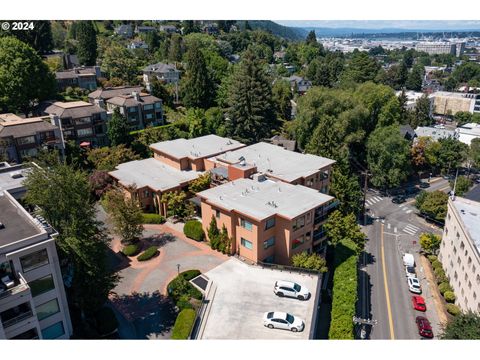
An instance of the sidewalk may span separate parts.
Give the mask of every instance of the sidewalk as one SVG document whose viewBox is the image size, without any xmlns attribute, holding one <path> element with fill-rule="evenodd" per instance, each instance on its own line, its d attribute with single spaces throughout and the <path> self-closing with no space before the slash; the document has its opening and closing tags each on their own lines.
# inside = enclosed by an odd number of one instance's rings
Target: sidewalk
<svg viewBox="0 0 480 360">
<path fill-rule="evenodd" d="M 430 289 L 437 314 L 441 326 L 445 325 L 448 321 L 448 316 L 444 306 L 443 307 L 443 302 L 436 283 L 435 278 L 433 273 L 429 262 L 427 258 L 420 254 L 420 259 L 422 266 L 424 270 L 425 277 L 429 285 L 429 289 Z"/>
</svg>

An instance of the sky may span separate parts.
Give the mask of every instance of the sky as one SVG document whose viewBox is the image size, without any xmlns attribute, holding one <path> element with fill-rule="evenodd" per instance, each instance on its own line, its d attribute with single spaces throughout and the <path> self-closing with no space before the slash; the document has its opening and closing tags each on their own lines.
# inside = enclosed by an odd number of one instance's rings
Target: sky
<svg viewBox="0 0 480 360">
<path fill-rule="evenodd" d="M 431 20 L 350 20 L 319 20 L 321 21 L 288 20 L 278 21 L 276 20 L 275 22 L 285 26 L 302 27 L 316 27 L 341 28 L 381 29 L 390 28 L 406 29 L 441 30 L 480 30 L 480 21 L 476 20 L 447 20 L 443 21 Z"/>
</svg>

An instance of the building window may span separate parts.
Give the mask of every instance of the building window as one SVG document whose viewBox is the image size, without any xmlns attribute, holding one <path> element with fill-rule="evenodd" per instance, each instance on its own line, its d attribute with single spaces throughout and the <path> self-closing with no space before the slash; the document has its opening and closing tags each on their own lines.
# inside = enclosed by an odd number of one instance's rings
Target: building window
<svg viewBox="0 0 480 360">
<path fill-rule="evenodd" d="M 23 149 L 19 151 L 21 157 L 33 157 L 37 155 L 38 151 L 36 148 L 31 148 L 33 149 Z"/>
<path fill-rule="evenodd" d="M 476 272 L 476 268 L 474 264 L 472 267 L 472 273 L 475 273 Z"/>
<path fill-rule="evenodd" d="M 75 119 L 75 124 L 77 125 L 81 125 L 90 124 L 91 122 L 91 118 L 89 117 L 82 117 L 84 118 Z"/>
<path fill-rule="evenodd" d="M 54 324 L 44 329 L 42 329 L 42 338 L 45 339 L 55 339 L 65 334 L 63 324 L 60 320 L 60 322 Z"/>
<path fill-rule="evenodd" d="M 265 226 L 265 230 L 267 230 L 275 226 L 275 217 L 271 217 L 273 218 L 267 219 Z"/>
<path fill-rule="evenodd" d="M 252 223 L 244 219 L 241 219 L 241 226 L 247 230 L 252 231 L 253 227 Z"/>
<path fill-rule="evenodd" d="M 156 109 L 160 109 L 161 108 L 161 104 L 162 103 L 159 102 L 155 103 L 155 107 Z"/>
<path fill-rule="evenodd" d="M 304 216 L 297 218 L 293 223 L 293 229 L 294 231 L 303 228 L 305 224 L 305 216 Z"/>
<path fill-rule="evenodd" d="M 293 239 L 292 245 L 292 249 L 294 249 L 302 245 L 303 243 L 304 245 L 305 240 L 305 236 L 303 235 L 298 238 L 294 240 Z"/>
<path fill-rule="evenodd" d="M 467 262 L 469 266 L 472 262 L 472 260 L 470 256 L 468 259 L 468 262 Z"/>
<path fill-rule="evenodd" d="M 305 236 L 305 239 L 307 242 L 311 240 L 311 232 L 307 232 Z"/>
<path fill-rule="evenodd" d="M 143 109 L 146 110 L 152 110 L 153 108 L 153 104 L 147 104 L 149 105 L 144 105 Z"/>
<path fill-rule="evenodd" d="M 77 136 L 80 137 L 90 136 L 94 133 L 93 132 L 92 128 L 88 128 L 84 129 L 77 129 Z"/>
<path fill-rule="evenodd" d="M 218 209 L 216 210 L 215 211 L 215 215 L 217 219 L 220 219 L 220 215 L 221 213 Z"/>
<path fill-rule="evenodd" d="M 470 281 L 469 280 L 468 285 L 469 289 L 471 289 L 472 285 Z"/>
<path fill-rule="evenodd" d="M 460 235 L 457 231 L 456 236 L 457 240 L 459 240 L 460 236 Z"/>
<path fill-rule="evenodd" d="M 135 107 L 129 107 L 128 110 L 129 113 L 133 113 L 137 112 L 137 108 Z"/>
<path fill-rule="evenodd" d="M 35 142 L 35 136 L 27 136 L 29 137 L 25 137 L 19 138 L 18 137 L 17 142 L 19 145 L 34 144 Z"/>
<path fill-rule="evenodd" d="M 460 245 L 460 249 L 461 247 L 462 251 L 465 247 L 465 245 L 463 241 L 462 241 Z"/>
<path fill-rule="evenodd" d="M 311 212 L 310 212 L 306 214 L 306 224 L 309 224 L 311 221 L 311 216 L 312 218 L 311 214 L 312 216 Z"/>
<path fill-rule="evenodd" d="M 458 279 L 458 275 L 456 271 L 455 271 L 454 275 L 454 279 L 457 280 Z"/>
<path fill-rule="evenodd" d="M 40 321 L 49 317 L 59 312 L 60 311 L 57 299 L 56 298 L 54 299 L 49 301 L 36 307 L 37 317 L 39 321 Z"/>
<path fill-rule="evenodd" d="M 55 287 L 52 275 L 51 274 L 44 277 L 29 282 L 29 284 L 33 298 L 39 295 L 49 291 L 55 288 Z"/>
<path fill-rule="evenodd" d="M 453 249 L 453 253 L 456 254 L 457 252 L 457 250 L 455 246 Z"/>
<path fill-rule="evenodd" d="M 477 296 L 475 292 L 474 291 L 473 296 L 474 300 L 476 300 Z"/>
<path fill-rule="evenodd" d="M 461 260 L 459 256 L 457 259 L 457 264 L 460 265 L 461 264 Z"/>
<path fill-rule="evenodd" d="M 451 215 L 449 213 L 448 215 L 448 220 L 450 220 L 451 219 Z"/>
<path fill-rule="evenodd" d="M 465 274 L 464 280 L 467 281 L 468 279 L 468 274 Z"/>
<path fill-rule="evenodd" d="M 275 242 L 275 237 L 273 236 L 268 239 L 264 241 L 264 249 L 266 249 L 272 246 L 274 246 Z"/>
<path fill-rule="evenodd" d="M 252 242 L 247 240 L 243 238 L 241 238 L 241 245 L 246 248 L 250 250 L 254 249 L 253 248 L 253 246 Z"/>
<path fill-rule="evenodd" d="M 148 120 L 152 119 L 153 118 L 153 114 L 149 113 L 147 114 L 145 114 L 145 118 Z"/>
<path fill-rule="evenodd" d="M 22 266 L 23 272 L 27 272 L 35 269 L 45 265 L 49 263 L 48 254 L 46 249 L 42 249 L 42 250 L 36 252 L 25 256 L 20 258 L 20 261 Z"/>
</svg>

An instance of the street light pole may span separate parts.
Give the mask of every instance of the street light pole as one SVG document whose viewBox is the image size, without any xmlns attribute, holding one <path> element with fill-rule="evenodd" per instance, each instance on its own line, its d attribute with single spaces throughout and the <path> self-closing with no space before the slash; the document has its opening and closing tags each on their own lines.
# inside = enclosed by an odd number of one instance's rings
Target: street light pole
<svg viewBox="0 0 480 360">
<path fill-rule="evenodd" d="M 177 275 L 179 275 L 180 265 L 181 264 L 177 264 Z"/>
</svg>

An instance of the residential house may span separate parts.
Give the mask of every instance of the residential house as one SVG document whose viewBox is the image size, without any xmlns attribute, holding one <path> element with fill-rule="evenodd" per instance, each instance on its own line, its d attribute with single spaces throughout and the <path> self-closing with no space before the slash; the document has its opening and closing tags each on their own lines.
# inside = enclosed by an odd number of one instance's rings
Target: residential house
<svg viewBox="0 0 480 360">
<path fill-rule="evenodd" d="M 207 23 L 202 27 L 202 31 L 207 34 L 210 35 L 215 35 L 219 34 L 219 29 L 217 24 L 215 23 Z"/>
<path fill-rule="evenodd" d="M 115 29 L 115 33 L 125 38 L 130 38 L 133 36 L 133 32 L 132 25 L 130 24 L 122 24 Z"/>
<path fill-rule="evenodd" d="M 136 26 L 135 31 L 136 34 L 148 33 L 157 31 L 157 28 L 152 26 Z"/>
<path fill-rule="evenodd" d="M 160 31 L 165 32 L 169 34 L 177 33 L 178 31 L 178 30 L 175 26 L 169 25 L 161 25 L 160 27 Z"/>
<path fill-rule="evenodd" d="M 413 129 L 410 125 L 406 124 L 408 125 L 401 125 L 400 128 L 400 133 L 403 138 L 410 141 L 414 139 L 416 135 L 415 131 Z"/>
<path fill-rule="evenodd" d="M 296 92 L 300 94 L 304 94 L 305 93 L 313 86 L 311 81 L 301 77 L 294 75 L 291 76 L 283 79 L 289 81 L 291 88 L 292 92 Z"/>
<path fill-rule="evenodd" d="M 89 90 L 95 90 L 97 87 L 97 80 L 101 77 L 100 66 L 93 66 L 91 67 L 85 67 L 75 68 L 71 70 L 59 71 L 55 73 L 56 83 L 57 81 L 57 87 L 60 91 L 64 91 L 68 87 L 77 87 Z"/>
<path fill-rule="evenodd" d="M 0 202 L 0 221 L 3 225 L 0 229 L 0 339 L 69 339 L 73 332 L 65 290 L 64 283 L 55 244 L 55 239 L 59 234 L 40 215 L 36 214 L 33 208 L 24 207 L 19 201 L 25 193 L 23 182 L 28 169 L 21 165 L 11 166 L 5 164 L 0 169 L 0 187 L 1 191 Z"/>
<path fill-rule="evenodd" d="M 42 103 L 39 108 L 40 112 L 44 114 L 50 115 L 53 124 L 60 128 L 63 134 L 64 141 L 73 140 L 78 144 L 87 144 L 93 146 L 104 146 L 108 145 L 108 138 L 106 133 L 107 129 L 107 112 L 103 109 L 96 105 L 82 101 L 66 102 L 53 102 L 52 101 Z"/>
<path fill-rule="evenodd" d="M 286 52 L 282 50 L 282 51 L 273 52 L 275 53 L 273 55 L 275 62 L 279 62 L 283 63 L 283 62 L 285 58 Z"/>
<path fill-rule="evenodd" d="M 149 91 L 151 90 L 151 82 L 156 79 L 163 83 L 168 84 L 172 83 L 175 84 L 179 84 L 180 72 L 174 64 L 162 63 L 157 63 L 155 64 L 149 65 L 143 69 L 143 78 L 146 89 Z"/>
<path fill-rule="evenodd" d="M 415 133 L 417 137 L 429 137 L 433 139 L 435 141 L 437 141 L 441 139 L 452 138 L 458 138 L 458 134 L 455 131 L 442 128 L 434 127 L 418 127 L 415 129 Z"/>
<path fill-rule="evenodd" d="M 107 109 L 105 101 L 117 96 L 125 95 L 129 95 L 133 92 L 140 92 L 143 90 L 143 86 L 120 86 L 118 87 L 110 87 L 98 89 L 88 94 L 88 101 L 93 104 L 97 105 L 106 110 Z"/>
<path fill-rule="evenodd" d="M 480 202 L 452 196 L 448 201 L 448 207 L 439 255 L 439 259 L 447 276 L 456 296 L 455 304 L 459 306 L 465 312 L 469 311 L 480 312 L 480 206 Z"/>
<path fill-rule="evenodd" d="M 141 40 L 132 40 L 127 46 L 127 48 L 131 50 L 138 49 L 148 49 L 148 46 L 145 41 Z"/>
<path fill-rule="evenodd" d="M 197 193 L 201 201 L 202 222 L 205 233 L 208 234 L 208 229 L 213 216 L 219 229 L 225 226 L 229 236 L 232 240 L 231 247 L 231 253 L 256 263 L 260 262 L 290 265 L 292 256 L 301 252 L 324 252 L 326 248 L 325 232 L 323 226 L 329 213 L 336 205 L 335 198 L 304 186 L 269 180 L 263 175 L 258 175 L 251 179 L 243 178 Z"/>
<path fill-rule="evenodd" d="M 108 111 L 111 112 L 118 108 L 121 114 L 125 116 L 129 125 L 132 130 L 136 130 L 143 129 L 149 126 L 163 125 L 163 113 L 162 100 L 150 94 L 133 91 L 132 93 L 125 95 L 118 95 L 107 100 L 106 101 L 106 106 Z"/>
<path fill-rule="evenodd" d="M 39 150 L 46 148 L 64 150 L 64 144 L 59 128 L 50 122 L 50 117 L 37 117 L 24 119 L 10 113 L 6 114 L 0 114 L 0 152 L 6 155 L 7 161 L 11 162 L 20 163 L 28 157 L 36 156 Z"/>
</svg>

